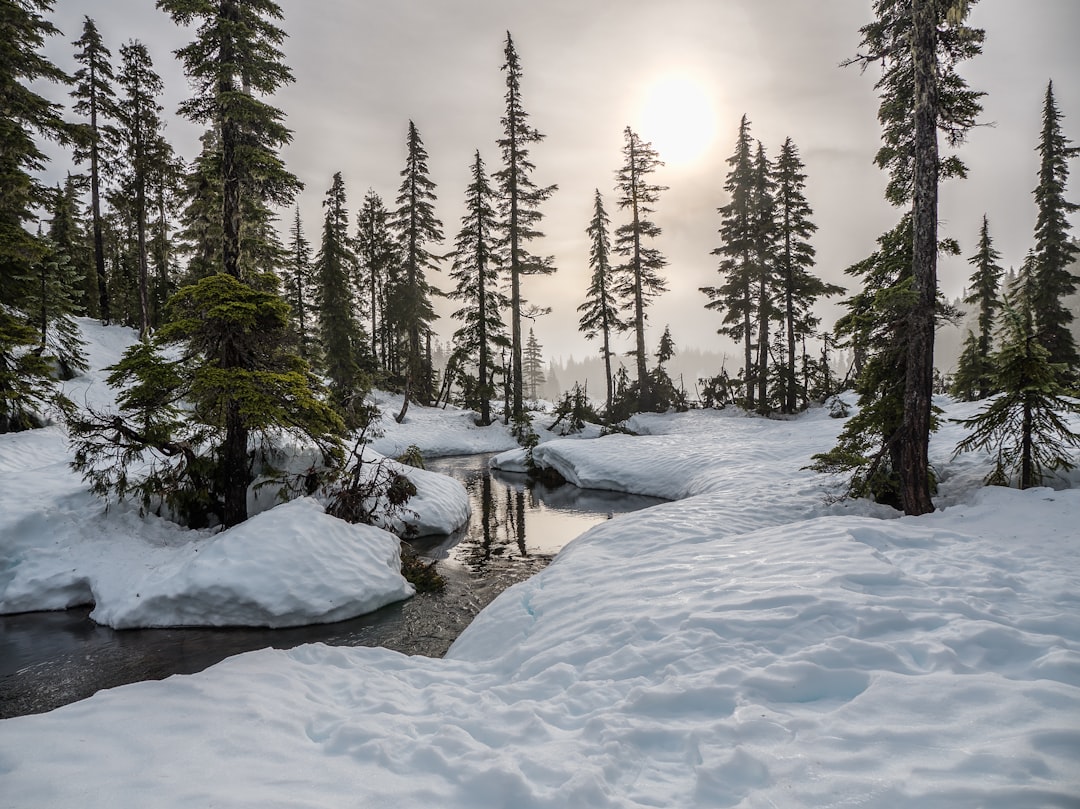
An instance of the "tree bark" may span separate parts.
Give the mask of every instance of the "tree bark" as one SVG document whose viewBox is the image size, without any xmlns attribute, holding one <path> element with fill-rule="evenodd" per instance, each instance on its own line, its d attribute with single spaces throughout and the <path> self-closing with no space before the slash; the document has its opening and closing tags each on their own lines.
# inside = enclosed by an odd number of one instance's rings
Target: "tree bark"
<svg viewBox="0 0 1080 809">
<path fill-rule="evenodd" d="M 908 515 L 926 514 L 934 510 L 930 492 L 928 449 L 930 434 L 935 310 L 937 289 L 937 266 L 938 149 L 937 138 L 938 90 L 937 85 L 937 3 L 933 0 L 914 0 L 912 50 L 915 78 L 915 145 L 913 223 L 913 290 L 915 297 L 908 319 L 908 348 L 906 360 L 903 423 L 901 435 L 901 459 L 899 471 L 903 510 Z"/>
</svg>

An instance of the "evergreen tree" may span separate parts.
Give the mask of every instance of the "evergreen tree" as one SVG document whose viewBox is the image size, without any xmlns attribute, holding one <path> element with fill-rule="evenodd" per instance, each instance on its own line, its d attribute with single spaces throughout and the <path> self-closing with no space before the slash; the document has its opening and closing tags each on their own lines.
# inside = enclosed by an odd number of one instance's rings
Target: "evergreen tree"
<svg viewBox="0 0 1080 809">
<path fill-rule="evenodd" d="M 579 328 L 589 340 L 601 336 L 605 372 L 606 412 L 610 421 L 614 398 L 611 358 L 615 354 L 611 349 L 611 339 L 614 333 L 624 331 L 629 327 L 620 315 L 621 306 L 614 292 L 616 282 L 615 271 L 610 262 L 611 245 L 609 236 L 610 220 L 604 208 L 602 197 L 598 188 L 595 192 L 593 217 L 586 231 L 590 241 L 589 263 L 592 273 L 586 300 L 577 308 L 581 314 Z"/>
<path fill-rule="evenodd" d="M 1070 266 L 1080 251 L 1080 247 L 1070 239 L 1068 215 L 1080 209 L 1080 205 L 1067 201 L 1064 196 L 1068 172 L 1068 160 L 1080 153 L 1080 148 L 1073 147 L 1061 131 L 1061 115 L 1057 108 L 1050 81 L 1045 96 L 1042 133 L 1037 151 L 1040 156 L 1039 182 L 1034 192 L 1038 212 L 1035 233 L 1036 281 L 1034 295 L 1034 327 L 1040 343 L 1049 351 L 1050 362 L 1067 366 L 1075 381 L 1080 370 L 1080 356 L 1069 326 L 1075 317 L 1062 300 L 1077 291 L 1078 279 L 1070 271 Z"/>
<path fill-rule="evenodd" d="M 966 27 L 962 22 L 975 0 L 875 0 L 875 20 L 860 30 L 865 51 L 846 64 L 882 64 L 882 75 L 876 85 L 882 100 L 879 109 L 883 144 L 874 160 L 890 174 L 885 197 L 896 206 L 910 206 L 912 245 L 910 273 L 896 276 L 899 295 L 883 295 L 880 304 L 891 307 L 901 300 L 907 308 L 901 333 L 903 340 L 902 365 L 897 370 L 905 381 L 900 392 L 891 385 L 863 387 L 867 398 L 889 391 L 900 400 L 874 408 L 884 415 L 900 412 L 900 428 L 888 434 L 888 445 L 873 457 L 892 457 L 903 509 L 908 515 L 933 511 L 928 453 L 929 436 L 934 423 L 931 401 L 933 389 L 933 340 L 938 311 L 936 263 L 940 242 L 937 236 L 937 192 L 941 178 L 964 175 L 964 166 L 955 156 L 941 157 L 937 139 L 939 130 L 945 134 L 950 147 L 960 144 L 980 111 L 980 93 L 970 90 L 955 68 L 962 61 L 981 52 L 983 31 Z M 895 312 L 882 311 L 882 319 L 891 321 Z"/>
<path fill-rule="evenodd" d="M 508 348 L 510 343 L 506 336 L 502 313 L 509 306 L 509 299 L 499 290 L 500 258 L 495 252 L 494 241 L 498 228 L 495 193 L 490 184 L 478 150 L 472 168 L 472 182 L 466 191 L 466 213 L 462 218 L 462 227 L 456 239 L 451 276 L 458 283 L 449 296 L 463 303 L 463 307 L 454 313 L 454 318 L 462 323 L 454 336 L 454 344 L 476 367 L 474 395 L 467 398 L 467 405 L 479 407 L 481 426 L 491 424 L 490 401 L 494 395 L 492 348 Z"/>
<path fill-rule="evenodd" d="M 85 143 L 76 142 L 74 153 L 75 162 L 90 162 L 90 193 L 94 257 L 96 272 L 98 300 L 96 308 L 103 324 L 108 324 L 111 318 L 108 293 L 101 207 L 101 168 L 103 160 L 108 161 L 114 156 L 116 145 L 116 131 L 111 123 L 115 114 L 115 94 L 111 83 L 114 79 L 110 50 L 105 46 L 93 20 L 88 15 L 84 20 L 83 35 L 73 43 L 79 49 L 74 56 L 80 67 L 74 74 L 74 88 L 71 94 L 76 101 L 73 108 L 75 113 L 88 118 L 88 136 Z"/>
<path fill-rule="evenodd" d="M 348 235 L 348 218 L 345 188 L 341 173 L 337 172 L 323 202 L 325 214 L 321 246 L 315 260 L 315 274 L 317 278 L 318 317 L 322 351 L 322 364 L 330 381 L 330 389 L 336 403 L 343 413 L 348 413 L 352 404 L 367 391 L 360 372 L 366 365 L 367 339 L 357 319 L 351 280 L 357 260 Z M 346 423 L 357 427 L 354 420 L 347 417 Z"/>
<path fill-rule="evenodd" d="M 85 344 L 73 319 L 77 307 L 75 296 L 81 286 L 82 278 L 80 271 L 74 266 L 69 255 L 62 250 L 58 244 L 50 238 L 45 241 L 50 251 L 33 267 L 29 295 L 25 306 L 34 323 L 39 336 L 37 352 L 48 361 L 55 364 L 57 374 L 63 379 L 70 379 L 89 368 L 83 350 Z M 51 233 L 58 223 L 57 210 L 54 206 Z M 57 193 L 56 202 L 63 205 L 62 193 Z"/>
<path fill-rule="evenodd" d="M 642 141 L 628 126 L 624 131 L 624 164 L 616 173 L 619 208 L 629 211 L 631 221 L 616 228 L 614 252 L 627 260 L 617 270 L 619 277 L 615 291 L 617 295 L 628 301 L 631 309 L 636 343 L 635 353 L 637 369 L 638 405 L 642 411 L 652 408 L 645 344 L 646 309 L 652 299 L 667 289 L 659 272 L 668 262 L 657 248 L 647 246 L 646 242 L 661 235 L 661 228 L 648 218 L 665 187 L 649 182 L 649 176 L 663 163 L 650 143 Z"/>
<path fill-rule="evenodd" d="M 310 361 L 310 347 L 309 320 L 312 308 L 312 298 L 315 287 L 315 272 L 312 264 L 310 243 L 304 235 L 299 206 L 295 208 L 293 225 L 290 231 L 289 253 L 290 259 L 285 268 L 283 282 L 284 294 L 291 307 L 292 317 L 296 332 L 296 344 L 301 358 Z"/>
<path fill-rule="evenodd" d="M 389 215 L 379 195 L 369 188 L 357 217 L 357 250 L 369 304 L 371 351 L 373 357 L 381 359 L 382 367 L 388 371 L 386 315 L 387 308 L 386 289 L 391 275 L 396 267 L 396 251 L 389 224 Z"/>
<path fill-rule="evenodd" d="M 535 336 L 532 328 L 530 328 L 528 337 L 523 350 L 523 372 L 525 388 L 530 399 L 536 400 L 542 387 L 546 381 L 544 370 L 542 347 Z"/>
<path fill-rule="evenodd" d="M 74 287 L 69 293 L 73 303 L 72 314 L 87 315 L 97 311 L 98 302 L 97 291 L 97 279 L 91 240 L 85 222 L 82 217 L 80 200 L 83 178 L 68 174 L 63 185 L 57 187 L 49 208 L 50 216 L 48 235 L 53 250 L 67 257 L 70 263 Z"/>
<path fill-rule="evenodd" d="M 59 32 L 43 16 L 52 9 L 52 0 L 24 0 L 6 4 L 3 13 L 3 46 L 0 50 L 0 94 L 4 107 L 0 122 L 0 243 L 0 432 L 26 429 L 38 423 L 38 416 L 55 397 L 49 364 L 33 350 L 38 344 L 38 334 L 28 318 L 27 303 L 33 292 L 33 268 L 50 255 L 47 243 L 27 230 L 25 225 L 34 218 L 34 210 L 47 204 L 49 192 L 35 177 L 44 167 L 46 159 L 34 136 L 61 141 L 69 141 L 70 129 L 61 119 L 59 106 L 31 89 L 36 82 L 66 83 L 66 75 L 39 53 L 47 37 Z"/>
<path fill-rule="evenodd" d="M 984 214 L 976 253 L 967 260 L 976 268 L 970 278 L 970 288 L 963 302 L 978 309 L 978 334 L 969 333 L 959 360 L 952 390 L 954 395 L 963 400 L 968 401 L 985 398 L 994 392 L 995 384 L 991 353 L 995 314 L 1000 305 L 998 293 L 1003 270 L 997 263 L 1001 255 L 993 246 L 989 230 L 988 218 Z"/>
<path fill-rule="evenodd" d="M 555 271 L 552 258 L 532 255 L 526 247 L 529 242 L 544 235 L 537 228 L 542 216 L 539 206 L 557 190 L 557 186 L 538 186 L 532 178 L 535 166 L 530 159 L 530 146 L 543 140 L 544 135 L 530 125 L 521 98 L 521 81 L 523 73 L 511 35 L 507 32 L 502 69 L 506 75 L 505 112 L 501 120 L 504 136 L 498 140 L 504 165 L 494 176 L 500 190 L 499 212 L 502 219 L 503 238 L 500 250 L 505 254 L 510 277 L 511 363 L 511 417 L 516 425 L 522 424 L 524 419 L 521 321 L 525 303 L 522 296 L 521 279 L 523 275 L 549 274 Z"/>
<path fill-rule="evenodd" d="M 720 233 L 722 244 L 711 252 L 721 258 L 718 271 L 725 280 L 721 286 L 699 288 L 710 299 L 705 308 L 724 312 L 723 325 L 717 332 L 743 344 L 744 362 L 742 378 L 745 385 L 745 407 L 751 410 L 755 405 L 753 340 L 754 298 L 754 220 L 753 197 L 754 169 L 751 150 L 750 123 L 747 116 L 742 116 L 735 151 L 727 161 L 730 168 L 724 187 L 730 196 L 728 204 L 717 209 L 721 219 Z"/>
<path fill-rule="evenodd" d="M 222 203 L 220 174 L 221 170 L 219 140 L 216 129 L 211 128 L 202 135 L 200 151 L 182 178 L 180 197 L 184 200 L 179 218 L 177 238 L 179 250 L 186 258 L 186 267 L 182 277 L 182 283 L 192 283 L 215 274 L 223 269 L 222 256 L 223 232 L 220 212 Z"/>
<path fill-rule="evenodd" d="M 1001 336 L 1001 349 L 995 357 L 996 378 L 1003 392 L 978 414 L 959 423 L 971 431 L 957 446 L 955 454 L 975 450 L 987 450 L 995 454 L 995 467 L 987 479 L 988 484 L 1007 485 L 1013 478 L 1021 489 L 1041 485 L 1049 473 L 1072 470 L 1075 466 L 1075 452 L 1080 449 L 1080 436 L 1070 430 L 1064 418 L 1067 414 L 1080 415 L 1080 403 L 1069 397 L 1063 383 L 1065 367 L 1051 362 L 1050 352 L 1039 340 L 1034 328 L 1033 301 L 1042 292 L 1030 285 L 1031 273 L 1024 273 L 1028 282 L 1013 301 L 1006 300 L 1003 310 L 1004 326 Z"/>
<path fill-rule="evenodd" d="M 781 377 L 781 409 L 786 413 L 793 413 L 806 403 L 808 395 L 805 384 L 800 390 L 796 368 L 796 345 L 815 333 L 821 319 L 813 315 L 813 306 L 819 298 L 843 293 L 843 287 L 825 282 L 810 271 L 814 264 L 815 250 L 809 240 L 817 228 L 810 218 L 812 211 L 804 195 L 806 176 L 796 145 L 788 137 L 781 148 L 775 168 L 778 244 L 776 256 L 776 274 L 782 290 L 782 312 L 786 362 Z"/>
<path fill-rule="evenodd" d="M 136 39 L 120 48 L 122 66 L 118 82 L 125 95 L 115 104 L 115 117 L 124 160 L 123 188 L 129 195 L 136 235 L 136 252 L 138 271 L 138 294 L 140 318 L 140 339 L 146 340 L 151 324 L 149 276 L 148 215 L 150 202 L 148 193 L 154 168 L 167 158 L 168 149 L 162 136 L 163 122 L 159 114 L 163 109 L 156 101 L 163 89 L 163 82 L 154 70 L 147 48 Z"/>
<path fill-rule="evenodd" d="M 425 359 L 424 349 L 431 332 L 431 325 L 436 317 L 430 298 L 437 290 L 427 282 L 426 270 L 437 270 L 439 257 L 430 251 L 429 246 L 443 242 L 442 222 L 435 217 L 434 209 L 436 184 L 429 178 L 427 161 L 428 156 L 414 123 L 409 121 L 406 166 L 400 173 L 402 181 L 396 201 L 398 207 L 393 214 L 392 225 L 398 237 L 402 269 L 398 285 L 387 296 L 393 299 L 392 319 L 405 340 L 405 404 L 401 414 L 402 419 L 411 397 L 415 397 L 421 404 L 430 404 L 434 395 L 431 369 Z"/>
<path fill-rule="evenodd" d="M 775 265 L 777 230 L 775 196 L 775 186 L 771 173 L 771 168 L 762 143 L 758 141 L 754 165 L 753 199 L 754 284 L 756 288 L 757 338 L 758 354 L 754 379 L 757 385 L 757 410 L 762 415 L 767 413 L 770 405 L 768 387 L 769 371 L 770 323 L 778 317 L 779 312 L 774 302 L 780 290 L 777 280 Z"/>
</svg>

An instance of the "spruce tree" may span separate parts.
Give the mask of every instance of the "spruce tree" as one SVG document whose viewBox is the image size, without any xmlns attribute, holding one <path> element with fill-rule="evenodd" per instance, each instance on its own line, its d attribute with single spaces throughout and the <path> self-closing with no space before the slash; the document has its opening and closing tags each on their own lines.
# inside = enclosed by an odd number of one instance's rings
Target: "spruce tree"
<svg viewBox="0 0 1080 809">
<path fill-rule="evenodd" d="M 1040 485 L 1050 473 L 1072 470 L 1076 465 L 1076 453 L 1080 448 L 1080 435 L 1071 431 L 1065 419 L 1067 414 L 1080 415 L 1080 403 L 1066 395 L 1065 366 L 1053 363 L 1049 349 L 1042 345 L 1035 330 L 1033 305 L 1040 293 L 1036 272 L 1029 261 L 1011 300 L 1007 298 L 1003 307 L 1004 324 L 1000 336 L 1001 348 L 994 358 L 996 380 L 1002 392 L 978 414 L 959 422 L 971 432 L 957 445 L 956 454 L 976 450 L 990 451 L 995 456 L 995 467 L 987 478 L 987 484 L 1006 485 L 1014 479 L 1021 490 Z"/>
<path fill-rule="evenodd" d="M 542 387 L 546 381 L 544 367 L 542 347 L 536 337 L 531 327 L 523 351 L 523 373 L 525 388 L 530 399 L 536 400 Z"/>
<path fill-rule="evenodd" d="M 74 288 L 70 293 L 73 303 L 73 314 L 95 316 L 98 307 L 97 280 L 91 237 L 82 213 L 81 195 L 86 179 L 68 174 L 62 186 L 57 186 L 49 208 L 50 218 L 48 234 L 52 249 L 67 257 L 71 265 Z"/>
<path fill-rule="evenodd" d="M 442 224 L 434 213 L 436 184 L 430 179 L 427 162 L 428 156 L 415 124 L 409 121 L 406 166 L 400 173 L 402 180 L 391 224 L 397 234 L 402 268 L 398 285 L 388 295 L 393 301 L 391 317 L 405 339 L 405 404 L 400 416 L 404 417 L 410 399 L 414 397 L 422 404 L 430 404 L 433 398 L 431 370 L 425 362 L 424 347 L 436 316 L 430 299 L 435 288 L 427 282 L 426 271 L 437 271 L 439 258 L 429 247 L 443 241 Z"/>
<path fill-rule="evenodd" d="M 315 272 L 312 264 L 310 243 L 304 234 L 299 205 L 295 209 L 289 244 L 289 259 L 283 274 L 283 286 L 284 296 L 291 306 L 297 349 L 301 358 L 310 361 L 311 349 L 310 323 L 312 308 L 312 298 L 315 288 Z"/>
<path fill-rule="evenodd" d="M 389 223 L 389 214 L 378 194 L 369 188 L 357 217 L 357 250 L 363 277 L 363 284 L 367 291 L 372 356 L 380 360 L 384 370 L 388 370 L 386 315 L 387 307 L 386 290 L 391 274 L 396 266 L 397 255 Z"/>
<path fill-rule="evenodd" d="M 457 283 L 450 296 L 464 305 L 452 316 L 461 323 L 454 336 L 455 347 L 477 368 L 473 396 L 466 396 L 466 405 L 479 408 L 481 427 L 491 424 L 490 400 L 495 396 L 493 349 L 509 347 L 502 315 L 509 305 L 508 297 L 499 289 L 501 263 L 495 247 L 498 226 L 495 191 L 490 184 L 478 150 L 472 166 L 472 181 L 466 192 L 466 212 L 461 221 L 462 227 L 456 239 L 451 276 Z"/>
<path fill-rule="evenodd" d="M 532 178 L 535 166 L 530 159 L 530 147 L 543 140 L 544 135 L 531 125 L 521 97 L 521 81 L 523 73 L 511 35 L 507 32 L 502 69 L 506 75 L 505 111 L 501 121 L 504 136 L 497 141 L 502 154 L 503 167 L 493 175 L 500 190 L 499 212 L 502 219 L 502 237 L 501 251 L 505 254 L 510 277 L 511 362 L 511 418 L 517 426 L 524 421 L 521 318 L 525 309 L 521 286 L 523 275 L 549 274 L 555 271 L 552 258 L 533 255 L 527 249 L 527 243 L 544 235 L 537 228 L 542 216 L 539 206 L 557 190 L 557 185 L 538 186 Z"/>
<path fill-rule="evenodd" d="M 758 141 L 753 174 L 753 240 L 755 301 L 757 317 L 757 330 L 756 339 L 758 351 L 754 380 L 757 386 L 757 411 L 763 415 L 769 411 L 770 401 L 768 386 L 769 373 L 770 323 L 780 315 L 775 303 L 780 290 L 776 275 L 775 258 L 777 251 L 777 230 L 775 198 L 774 194 L 775 186 L 771 173 L 771 167 L 762 144 Z"/>
<path fill-rule="evenodd" d="M 978 334 L 969 333 L 959 359 L 952 389 L 953 394 L 962 400 L 971 401 L 988 397 L 995 390 L 994 373 L 991 355 L 995 316 L 1000 304 L 998 293 L 1003 270 L 997 263 L 1000 253 L 995 249 L 990 235 L 988 217 L 984 215 L 980 231 L 977 250 L 967 261 L 976 268 L 969 279 L 970 287 L 962 302 L 977 308 Z"/>
<path fill-rule="evenodd" d="M 1033 294 L 1034 326 L 1039 341 L 1049 352 L 1050 362 L 1066 366 L 1075 381 L 1080 373 L 1080 355 L 1069 327 L 1075 316 L 1064 303 L 1064 298 L 1077 291 L 1078 279 L 1069 270 L 1080 249 L 1070 238 L 1068 216 L 1080 208 L 1077 204 L 1067 201 L 1064 196 L 1068 173 L 1068 160 L 1080 154 L 1080 148 L 1073 147 L 1061 131 L 1061 115 L 1057 108 L 1050 81 L 1045 95 L 1042 132 L 1037 150 L 1040 157 L 1039 182 L 1034 192 L 1038 213 L 1035 231 L 1036 282 Z"/>
<path fill-rule="evenodd" d="M 811 220 L 812 211 L 805 197 L 806 173 L 796 145 L 788 137 L 781 148 L 774 170 L 778 236 L 776 259 L 776 275 L 781 288 L 781 301 L 786 363 L 781 376 L 781 407 L 784 413 L 793 413 L 806 403 L 808 394 L 805 385 L 800 388 L 796 367 L 796 345 L 814 334 L 821 320 L 812 311 L 819 298 L 843 293 L 843 287 L 825 282 L 811 272 L 815 258 L 815 250 L 809 239 L 817 228 Z"/>
<path fill-rule="evenodd" d="M 360 371 L 366 366 L 367 339 L 356 318 L 355 295 L 350 281 L 357 261 L 348 233 L 348 217 L 345 187 L 341 173 L 336 172 L 323 202 L 325 212 L 321 247 L 315 259 L 315 275 L 317 279 L 317 307 L 323 367 L 330 382 L 330 391 L 339 410 L 348 415 L 351 405 L 367 391 Z M 353 419 L 346 417 L 346 424 L 358 426 Z"/>
<path fill-rule="evenodd" d="M 69 379 L 88 369 L 84 351 L 85 343 L 73 318 L 77 309 L 76 296 L 82 284 L 82 274 L 73 264 L 70 256 L 51 237 L 44 240 L 49 250 L 32 268 L 30 291 L 25 307 L 34 324 L 39 336 L 37 351 L 43 358 L 56 365 L 56 373 L 63 379 Z M 57 210 L 54 206 L 50 234 L 58 229 Z M 63 204 L 62 193 L 57 193 L 56 202 Z"/>
<path fill-rule="evenodd" d="M 593 217 L 586 231 L 590 241 L 589 267 L 593 270 L 585 301 L 577 308 L 580 313 L 579 328 L 588 339 L 601 338 L 605 371 L 606 413 L 610 421 L 614 402 L 614 393 L 611 360 L 614 353 L 611 349 L 612 336 L 616 333 L 626 331 L 629 326 L 620 314 L 622 307 L 615 293 L 616 280 L 615 271 L 611 264 L 610 220 L 604 208 L 602 196 L 598 188 L 594 198 Z"/>
<path fill-rule="evenodd" d="M 662 231 L 650 218 L 660 194 L 666 187 L 649 182 L 650 176 L 663 163 L 650 143 L 644 141 L 627 126 L 624 131 L 624 164 L 616 173 L 619 208 L 629 212 L 631 221 L 616 228 L 614 252 L 626 259 L 617 269 L 618 281 L 614 292 L 629 303 L 636 343 L 635 352 L 637 370 L 638 408 L 643 411 L 651 409 L 652 403 L 645 345 L 646 310 L 652 299 L 667 289 L 664 280 L 659 273 L 668 262 L 658 249 L 647 245 L 646 241 L 658 237 Z"/>
<path fill-rule="evenodd" d="M 111 84 L 115 79 L 111 59 L 111 52 L 104 44 L 93 19 L 88 16 L 84 18 L 83 35 L 73 43 L 79 49 L 74 56 L 80 67 L 73 75 L 74 87 L 71 93 L 76 102 L 72 111 L 87 118 L 88 135 L 84 142 L 76 142 L 74 152 L 75 162 L 89 162 L 90 174 L 90 205 L 92 221 L 94 260 L 96 271 L 98 302 L 96 309 L 103 324 L 110 323 L 110 312 L 103 236 L 101 175 L 102 161 L 110 161 L 116 152 L 116 132 L 111 122 L 115 114 L 115 93 Z"/>
<path fill-rule="evenodd" d="M 36 178 L 47 160 L 35 137 L 67 142 L 72 131 L 60 116 L 60 107 L 32 89 L 37 82 L 66 83 L 67 76 L 40 53 L 46 38 L 59 32 L 43 16 L 52 9 L 52 0 L 26 0 L 6 4 L 3 12 L 4 42 L 0 54 L 0 98 L 4 99 L 4 110 L 0 117 L 0 237 L 0 323 L 0 432 L 26 429 L 39 423 L 38 414 L 44 411 L 55 396 L 49 364 L 33 350 L 38 344 L 38 335 L 28 317 L 27 305 L 33 284 L 33 267 L 49 257 L 49 245 L 24 227 L 34 218 L 34 210 L 46 206 L 50 191 Z"/>
<path fill-rule="evenodd" d="M 718 270 L 724 280 L 721 286 L 699 288 L 710 299 L 705 308 L 723 312 L 723 325 L 717 332 L 743 344 L 744 363 L 742 376 L 745 390 L 744 404 L 747 409 L 755 408 L 753 339 L 754 301 L 754 225 L 753 190 L 754 172 L 749 119 L 743 114 L 739 129 L 735 152 L 727 161 L 730 168 L 724 187 L 730 196 L 728 204 L 719 208 L 721 245 L 711 252 L 721 257 Z"/>
</svg>

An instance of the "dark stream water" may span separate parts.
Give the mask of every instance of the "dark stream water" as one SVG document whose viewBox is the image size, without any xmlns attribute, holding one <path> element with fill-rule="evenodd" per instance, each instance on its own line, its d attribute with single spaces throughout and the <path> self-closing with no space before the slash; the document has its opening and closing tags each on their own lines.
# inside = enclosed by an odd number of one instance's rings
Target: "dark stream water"
<svg viewBox="0 0 1080 809">
<path fill-rule="evenodd" d="M 448 580 L 444 593 L 421 594 L 364 616 L 342 622 L 287 629 L 250 628 L 113 630 L 89 620 L 90 608 L 0 616 L 0 718 L 42 712 L 88 697 L 98 690 L 137 681 L 198 672 L 234 654 L 269 647 L 284 649 L 311 642 L 350 646 L 382 646 L 406 653 L 441 657 L 478 612 L 506 588 L 542 569 L 565 544 L 602 520 L 662 502 L 652 498 L 578 489 L 568 485 L 551 489 L 518 476 L 489 471 L 487 454 L 429 460 L 426 468 L 456 477 L 466 485 L 473 508 L 469 525 L 450 536 L 418 538 L 412 543 L 422 555 L 439 560 L 439 570 Z"/>
</svg>

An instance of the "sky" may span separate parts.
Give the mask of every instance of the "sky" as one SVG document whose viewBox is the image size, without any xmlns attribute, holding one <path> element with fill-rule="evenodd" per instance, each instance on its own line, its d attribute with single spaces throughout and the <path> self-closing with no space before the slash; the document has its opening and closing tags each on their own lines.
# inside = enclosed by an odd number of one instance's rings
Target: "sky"
<svg viewBox="0 0 1080 809">
<path fill-rule="evenodd" d="M 478 148 L 490 171 L 498 168 L 505 79 L 501 70 L 506 33 L 511 32 L 524 72 L 521 95 L 532 124 L 547 137 L 532 149 L 535 182 L 559 188 L 542 209 L 544 238 L 533 243 L 533 252 L 555 257 L 556 274 L 525 280 L 524 296 L 553 311 L 531 324 L 547 358 L 579 357 L 600 352 L 577 331 L 577 312 L 589 280 L 587 228 L 595 189 L 602 191 L 614 228 L 626 220 L 615 204 L 614 173 L 620 167 L 626 125 L 656 147 L 665 163 L 653 177 L 666 187 L 653 216 L 664 232 L 654 243 L 667 257 L 667 291 L 650 308 L 647 344 L 653 348 L 669 324 L 677 346 L 728 351 L 734 347 L 716 335 L 721 315 L 705 310 L 699 287 L 717 284 L 718 207 L 728 202 L 723 185 L 742 114 L 773 158 L 787 136 L 798 146 L 808 174 L 806 194 L 816 221 L 817 273 L 831 281 L 851 285 L 842 270 L 874 251 L 876 237 L 894 225 L 900 214 L 882 199 L 886 176 L 871 163 L 878 146 L 876 71 L 838 66 L 858 50 L 858 28 L 871 20 L 871 0 L 666 0 L 484 0 L 365 2 L 350 0 L 278 0 L 284 13 L 285 59 L 297 80 L 272 97 L 295 134 L 282 157 L 306 187 L 298 201 L 308 238 L 317 243 L 323 196 L 335 171 L 342 171 L 354 217 L 369 187 L 392 206 L 404 164 L 407 123 L 414 120 L 426 147 L 446 241 L 438 250 L 449 251 L 459 227 L 472 158 Z M 943 185 L 940 214 L 943 234 L 958 239 L 965 257 L 972 254 L 984 212 L 1005 266 L 1019 265 L 1032 243 L 1038 138 L 1046 83 L 1052 78 L 1065 133 L 1080 144 L 1080 53 L 1074 45 L 1080 14 L 1078 0 L 982 0 L 969 21 L 987 31 L 984 54 L 960 68 L 972 87 L 986 92 L 982 122 L 959 152 L 969 167 L 969 179 Z M 49 41 L 47 54 L 72 71 L 72 46 L 88 13 L 114 54 L 131 38 L 146 44 L 166 85 L 167 136 L 186 160 L 197 154 L 199 128 L 174 115 L 189 86 L 171 52 L 191 40 L 191 32 L 177 27 L 148 0 L 59 0 L 51 18 L 64 34 Z M 940 285 L 949 297 L 959 295 L 972 268 L 961 258 L 941 261 Z M 441 301 L 436 331 L 445 340 L 452 334 L 454 302 Z M 1069 198 L 1080 202 L 1080 164 L 1074 163 Z M 835 301 L 818 308 L 828 326 L 841 311 Z M 428 281 L 447 290 L 449 262 Z M 66 158 L 56 157 L 49 172 L 68 171 Z"/>
</svg>

